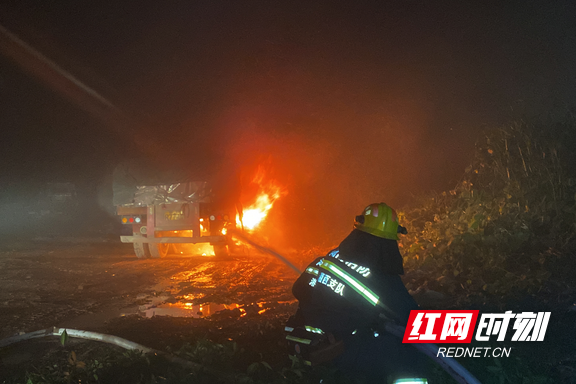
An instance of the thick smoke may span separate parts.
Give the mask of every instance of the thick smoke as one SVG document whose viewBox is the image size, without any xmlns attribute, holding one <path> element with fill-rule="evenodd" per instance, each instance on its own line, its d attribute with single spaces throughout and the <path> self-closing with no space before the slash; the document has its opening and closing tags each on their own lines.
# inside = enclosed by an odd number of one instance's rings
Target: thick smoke
<svg viewBox="0 0 576 384">
<path fill-rule="evenodd" d="M 59 108 L 49 108 L 58 119 L 30 104 L 31 92 L 43 103 L 49 90 L 19 91 L 24 101 L 14 109 L 33 110 L 35 124 L 27 136 L 37 137 L 45 126 L 67 139 L 66 150 L 40 149 L 48 160 L 56 152 L 76 165 L 64 177 L 94 179 L 94 169 L 125 160 L 146 140 L 149 150 L 139 154 L 168 167 L 174 164 L 198 173 L 209 168 L 232 167 L 248 173 L 264 161 L 272 177 L 288 189 L 272 211 L 267 225 L 269 240 L 295 247 L 336 243 L 350 230 L 353 217 L 368 203 L 384 201 L 397 208 L 409 203 L 412 195 L 453 188 L 470 159 L 470 153 L 481 125 L 502 123 L 525 113 L 546 113 L 551 104 L 572 103 L 576 81 L 573 68 L 574 42 L 565 39 L 573 29 L 573 6 L 544 8 L 536 4 L 512 3 L 500 9 L 457 2 L 376 2 L 372 4 L 349 2 L 212 2 L 208 4 L 187 1 L 171 8 L 128 3 L 110 8 L 104 3 L 84 4 L 68 1 L 53 9 L 41 8 L 33 11 L 25 0 L 1 21 L 18 32 L 17 24 L 42 25 L 55 43 L 118 90 L 114 103 L 120 110 L 137 115 L 133 131 L 117 129 L 110 139 L 77 118 L 64 117 Z M 25 166 L 36 169 L 38 161 L 30 159 Z M 32 151 L 17 151 L 25 161 Z M 82 133 L 68 141 L 71 132 Z M 61 169 L 46 163 L 46 168 Z"/>
<path fill-rule="evenodd" d="M 273 243 L 298 248 L 303 246 L 336 244 L 351 228 L 352 220 L 368 203 L 384 201 L 397 208 L 409 202 L 411 196 L 420 194 L 429 189 L 452 186 L 456 173 L 450 163 L 464 164 L 468 157 L 459 146 L 449 144 L 456 139 L 432 135 L 429 119 L 421 104 L 412 100 L 396 100 L 394 108 L 384 103 L 369 114 L 358 113 L 351 104 L 365 102 L 367 108 L 378 103 L 369 94 L 364 96 L 334 95 L 329 86 L 323 89 L 327 99 L 314 105 L 308 104 L 306 94 L 309 90 L 295 90 L 286 85 L 279 84 L 283 94 L 272 94 L 266 102 L 261 102 L 256 108 L 249 98 L 226 111 L 218 125 L 220 141 L 225 138 L 225 152 L 246 172 L 253 171 L 258 164 L 266 165 L 268 176 L 287 189 L 288 194 L 277 201 L 263 230 Z"/>
</svg>

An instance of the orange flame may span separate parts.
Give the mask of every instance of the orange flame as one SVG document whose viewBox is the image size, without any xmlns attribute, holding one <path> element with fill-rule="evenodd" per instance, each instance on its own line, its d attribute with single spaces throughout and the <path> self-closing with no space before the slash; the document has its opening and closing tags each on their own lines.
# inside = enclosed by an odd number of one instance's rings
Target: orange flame
<svg viewBox="0 0 576 384">
<path fill-rule="evenodd" d="M 203 243 L 191 244 L 185 243 L 183 244 L 173 244 L 176 250 L 176 254 L 196 255 L 209 256 L 214 256 L 215 254 L 213 248 L 213 246 L 208 243 Z"/>
<path fill-rule="evenodd" d="M 208 243 L 199 243 L 195 244 L 189 243 L 175 243 L 166 245 L 170 246 L 169 253 L 173 253 L 179 255 L 191 255 L 214 256 L 215 254 L 213 248 L 213 246 Z M 168 237 L 192 237 L 192 230 L 179 230 L 177 231 L 165 231 L 159 232 L 161 236 Z M 207 232 L 202 228 L 202 224 L 200 224 L 201 228 L 201 232 L 204 234 Z"/>
<path fill-rule="evenodd" d="M 258 171 L 251 182 L 258 186 L 258 192 L 254 201 L 243 209 L 243 214 L 242 221 L 238 214 L 236 218 L 237 225 L 242 226 L 246 230 L 253 231 L 259 227 L 264 221 L 276 200 L 287 193 L 286 190 L 279 186 L 276 180 L 269 180 L 265 182 L 265 172 L 263 167 L 259 166 Z"/>
</svg>

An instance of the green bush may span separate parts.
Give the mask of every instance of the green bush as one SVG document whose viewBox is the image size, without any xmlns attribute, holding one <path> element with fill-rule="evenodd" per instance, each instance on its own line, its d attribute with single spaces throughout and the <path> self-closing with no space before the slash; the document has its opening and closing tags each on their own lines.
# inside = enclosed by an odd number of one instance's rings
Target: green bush
<svg viewBox="0 0 576 384">
<path fill-rule="evenodd" d="M 492 297 L 504 304 L 503 299 L 516 298 L 541 291 L 562 290 L 575 284 L 567 266 L 575 263 L 569 252 L 573 247 L 576 231 L 575 181 L 569 177 L 557 150 L 562 145 L 535 134 L 533 129 L 524 125 L 514 125 L 509 127 L 486 131 L 477 145 L 473 162 L 466 170 L 464 178 L 454 190 L 421 199 L 415 207 L 400 213 L 401 221 L 406 224 L 409 234 L 401 240 L 407 269 L 416 271 L 411 288 L 420 287 L 439 291 L 455 297 L 457 305 L 484 302 Z"/>
</svg>

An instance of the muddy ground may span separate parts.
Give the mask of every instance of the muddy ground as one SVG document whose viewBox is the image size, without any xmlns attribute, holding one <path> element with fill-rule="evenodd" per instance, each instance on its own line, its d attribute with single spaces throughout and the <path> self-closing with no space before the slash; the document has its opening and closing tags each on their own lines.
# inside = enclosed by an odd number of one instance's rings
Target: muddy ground
<svg viewBox="0 0 576 384">
<path fill-rule="evenodd" d="M 98 236 L 94 237 L 45 237 L 4 239 L 0 246 L 0 339 L 53 326 L 110 333 L 161 350 L 180 348 L 184 339 L 188 342 L 204 338 L 214 341 L 234 340 L 242 337 L 249 325 L 259 323 L 258 328 L 274 322 L 280 324 L 295 310 L 296 303 L 289 289 L 297 275 L 274 258 L 252 251 L 223 259 L 193 255 L 170 255 L 161 259 L 137 260 L 130 244 L 121 244 L 116 236 Z M 37 354 L 4 350 L 0 355 L 2 362 L 0 370 L 21 369 L 24 360 L 38 359 Z"/>
<path fill-rule="evenodd" d="M 286 319 L 295 312 L 297 303 L 291 293 L 291 286 L 297 277 L 294 271 L 276 259 L 253 250 L 227 258 L 173 254 L 161 259 L 137 260 L 130 244 L 123 244 L 113 235 L 90 236 L 40 236 L 28 238 L 8 237 L 0 239 L 0 340 L 15 335 L 52 327 L 94 331 L 118 336 L 157 350 L 180 355 L 206 365 L 216 365 L 234 376 L 256 365 L 266 372 L 279 372 L 290 367 L 283 332 Z M 140 367 L 134 372 L 126 371 L 125 366 L 139 367 L 137 360 L 124 361 L 121 349 L 102 343 L 73 340 L 63 347 L 57 338 L 14 344 L 0 349 L 0 383 L 51 383 L 70 382 L 66 375 L 75 366 L 69 361 L 72 351 L 89 366 L 80 370 L 85 382 L 149 382 L 145 380 L 130 381 L 142 373 Z M 555 324 L 548 332 L 546 344 L 539 346 L 523 345 L 524 349 L 515 351 L 516 358 L 503 361 L 510 366 L 501 372 L 496 369 L 484 375 L 492 379 L 484 382 L 500 382 L 501 377 L 508 377 L 512 383 L 519 377 L 528 377 L 535 382 L 576 382 L 572 344 L 563 335 L 574 332 L 573 311 L 555 311 Z M 166 368 L 163 361 L 155 363 L 147 360 L 144 365 L 150 372 L 148 377 L 155 377 L 164 369 L 176 376 L 173 380 L 157 381 L 176 383 L 190 381 L 189 372 L 173 373 L 177 367 Z M 285 254 L 299 269 L 323 252 L 317 250 L 302 254 Z M 476 375 L 481 374 L 492 361 L 476 360 L 469 367 Z M 93 363 L 107 358 L 114 369 L 95 368 Z M 241 380 L 227 381 L 216 381 L 211 377 L 196 382 L 245 382 Z M 436 372 L 437 382 L 447 382 L 445 374 Z M 232 345 L 237 345 L 240 351 L 230 358 Z M 99 379 L 89 376 L 89 372 L 98 372 Z M 273 382 L 264 376 L 259 382 Z M 421 305 L 425 296 L 417 298 Z M 539 366 L 528 366 L 536 361 Z M 270 364 L 274 371 L 266 369 Z"/>
</svg>

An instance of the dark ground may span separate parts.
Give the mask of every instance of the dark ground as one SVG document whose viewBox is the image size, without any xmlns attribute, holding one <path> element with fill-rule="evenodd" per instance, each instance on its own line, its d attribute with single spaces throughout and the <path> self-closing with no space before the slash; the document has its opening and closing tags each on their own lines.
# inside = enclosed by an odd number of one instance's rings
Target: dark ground
<svg viewBox="0 0 576 384">
<path fill-rule="evenodd" d="M 230 370 L 244 372 L 253 362 L 265 362 L 276 370 L 290 366 L 283 343 L 283 326 L 288 317 L 295 312 L 296 303 L 290 289 L 296 277 L 294 272 L 274 258 L 253 252 L 222 259 L 188 255 L 171 255 L 162 259 L 137 260 L 130 244 L 122 244 L 116 235 L 98 234 L 66 237 L 44 234 L 27 238 L 12 236 L 3 238 L 0 245 L 0 339 L 53 326 L 94 331 L 118 336 L 161 351 L 175 352 L 188 348 L 188 356 L 199 356 L 197 342 L 205 341 L 229 346 L 236 342 L 242 352 L 232 363 L 241 365 Z M 549 328 L 546 345 L 536 349 L 526 344 L 524 350 L 514 351 L 516 358 L 504 361 L 506 371 L 485 371 L 486 367 L 494 365 L 494 361 L 482 359 L 464 363 L 477 375 L 482 373 L 498 382 L 503 376 L 508 384 L 520 378 L 529 377 L 528 383 L 545 382 L 546 377 L 562 377 L 566 383 L 574 381 L 573 361 L 566 358 L 573 355 L 568 338 L 561 335 L 573 332 L 573 316 L 555 312 L 555 326 Z M 26 383 L 27 374 L 40 372 L 51 366 L 70 370 L 69 355 L 73 351 L 78 354 L 78 361 L 85 361 L 90 364 L 117 356 L 110 364 L 118 366 L 123 351 L 108 345 L 74 339 L 63 348 L 56 337 L 51 340 L 40 339 L 0 348 L 0 383 Z M 286 255 L 301 268 L 317 255 Z M 158 375 L 159 368 L 148 362 L 151 373 Z M 218 355 L 227 356 L 225 351 L 211 351 Z M 426 296 L 416 297 L 421 305 Z M 31 383 L 61 381 L 37 380 Z M 102 377 L 94 382 L 108 382 Z M 556 348 L 549 343 L 557 339 Z M 436 372 L 436 377 L 446 377 Z M 539 364 L 526 365 L 531 361 Z"/>
<path fill-rule="evenodd" d="M 189 343 L 204 337 L 216 342 L 241 338 L 255 324 L 266 324 L 267 320 L 282 322 L 295 310 L 295 302 L 290 290 L 295 274 L 275 259 L 259 254 L 235 256 L 225 259 L 187 255 L 171 255 L 162 259 L 139 260 L 133 255 L 131 244 L 121 244 L 116 236 L 67 238 L 39 237 L 32 239 L 16 238 L 4 239 L 0 247 L 0 339 L 53 326 L 102 332 L 112 334 L 161 350 L 181 347 L 185 338 Z M 0 367 L 5 372 L 24 368 L 27 353 L 20 353 L 20 358 L 14 358 L 14 353 L 5 350 L 0 356 L 4 365 Z M 37 353 L 28 357 L 39 362 Z"/>
</svg>

